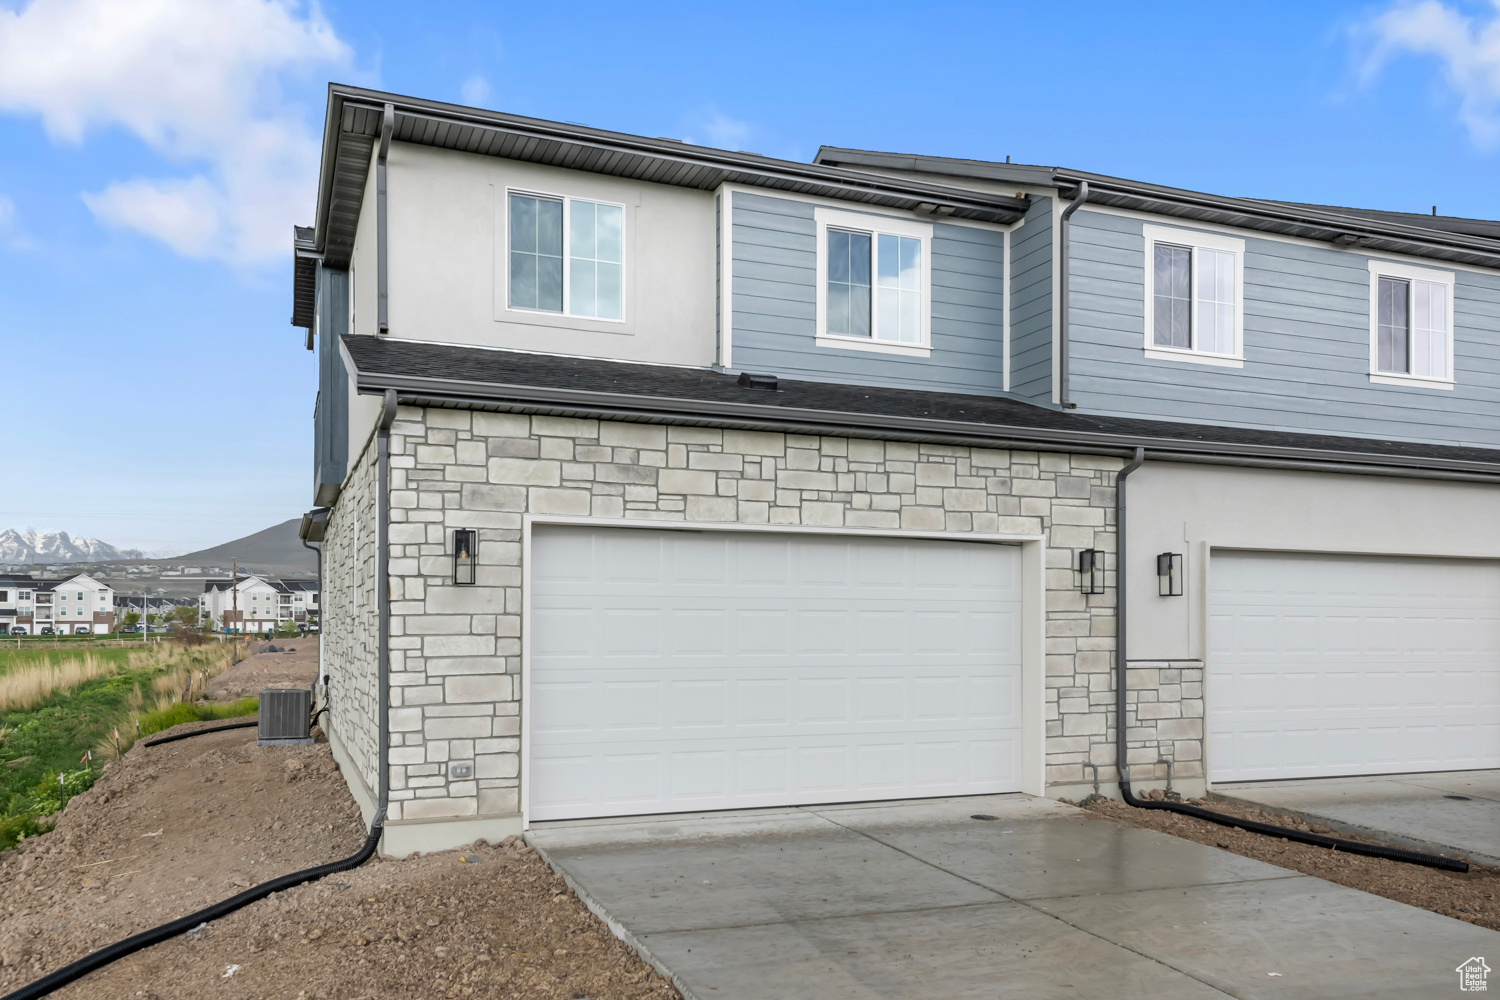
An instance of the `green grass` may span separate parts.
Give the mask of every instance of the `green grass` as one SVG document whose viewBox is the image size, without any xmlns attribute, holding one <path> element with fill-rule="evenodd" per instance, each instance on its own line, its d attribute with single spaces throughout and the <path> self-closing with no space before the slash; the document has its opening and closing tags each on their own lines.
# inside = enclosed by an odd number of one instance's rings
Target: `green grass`
<svg viewBox="0 0 1500 1000">
<path fill-rule="evenodd" d="M 185 653 L 172 662 L 129 669 L 129 650 L 93 650 L 92 656 L 119 659 L 119 673 L 85 682 L 72 690 L 56 690 L 46 701 L 30 709 L 0 710 L 0 851 L 14 846 L 18 839 L 50 830 L 49 816 L 62 807 L 66 798 L 86 790 L 103 771 L 100 748 L 113 745 L 113 732 L 120 731 L 120 749 L 127 749 L 137 736 L 135 712 L 154 701 L 153 680 L 188 666 L 209 663 L 207 650 L 199 654 Z M 255 711 L 255 698 L 224 705 L 180 705 L 142 714 L 141 720 L 155 726 L 141 732 L 154 732 L 180 722 L 208 718 L 224 718 Z M 37 663 L 42 657 L 29 650 L 0 652 L 0 672 Z M 93 762 L 79 760 L 91 749 L 95 750 Z M 157 719 L 180 709 L 185 716 Z M 58 662 L 59 651 L 52 651 L 53 662 Z"/>
<path fill-rule="evenodd" d="M 179 702 L 162 709 L 144 714 L 140 717 L 137 736 L 141 738 L 187 722 L 221 720 L 256 714 L 258 710 L 258 697 L 248 696 L 232 702 L 221 704 L 191 704 Z"/>
</svg>

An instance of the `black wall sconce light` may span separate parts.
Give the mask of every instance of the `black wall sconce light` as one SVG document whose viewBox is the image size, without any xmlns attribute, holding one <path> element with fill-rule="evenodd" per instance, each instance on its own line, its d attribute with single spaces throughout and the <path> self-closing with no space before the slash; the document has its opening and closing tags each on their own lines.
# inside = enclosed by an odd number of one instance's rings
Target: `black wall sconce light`
<svg viewBox="0 0 1500 1000">
<path fill-rule="evenodd" d="M 1105 555 L 1102 550 L 1092 549 L 1080 550 L 1078 558 L 1079 588 L 1082 594 L 1103 594 L 1105 589 Z"/>
<path fill-rule="evenodd" d="M 1157 571 L 1159 582 L 1159 596 L 1181 596 L 1183 592 L 1183 555 L 1179 553 L 1162 553 L 1157 558 Z"/>
<path fill-rule="evenodd" d="M 472 529 L 455 529 L 454 534 L 454 583 L 460 585 L 471 585 L 475 583 L 477 556 L 477 532 Z"/>
</svg>

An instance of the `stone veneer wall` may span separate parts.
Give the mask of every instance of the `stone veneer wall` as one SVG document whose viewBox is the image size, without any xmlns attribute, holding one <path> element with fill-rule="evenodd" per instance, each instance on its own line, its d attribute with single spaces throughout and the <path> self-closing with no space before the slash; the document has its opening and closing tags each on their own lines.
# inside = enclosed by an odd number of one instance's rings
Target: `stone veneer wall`
<svg viewBox="0 0 1500 1000">
<path fill-rule="evenodd" d="M 519 812 L 519 681 L 522 617 L 521 526 L 524 512 L 665 521 L 721 522 L 1046 535 L 1046 761 L 1049 786 L 1088 781 L 1084 761 L 1102 766 L 1105 783 L 1113 781 L 1114 477 L 1122 462 L 1115 458 L 478 412 L 402 406 L 391 435 L 392 821 L 502 816 Z M 324 642 L 335 683 L 336 730 L 373 788 L 373 560 L 372 445 L 360 460 L 330 523 Z M 1129 681 L 1131 761 L 1151 765 L 1164 756 L 1180 760 L 1173 777 L 1201 774 L 1201 664 L 1133 663 Z M 476 586 L 452 586 L 451 530 L 477 528 L 480 540 Z M 1105 595 L 1080 595 L 1074 566 L 1082 548 L 1103 549 L 1112 561 Z M 451 777 L 454 762 L 473 763 L 473 777 Z"/>
<path fill-rule="evenodd" d="M 355 460 L 338 501 L 331 512 L 323 546 L 323 590 L 321 594 L 320 643 L 325 672 L 330 676 L 328 725 L 345 749 L 367 791 L 373 796 L 378 772 L 378 617 L 376 597 L 376 469 L 374 442 Z"/>
</svg>

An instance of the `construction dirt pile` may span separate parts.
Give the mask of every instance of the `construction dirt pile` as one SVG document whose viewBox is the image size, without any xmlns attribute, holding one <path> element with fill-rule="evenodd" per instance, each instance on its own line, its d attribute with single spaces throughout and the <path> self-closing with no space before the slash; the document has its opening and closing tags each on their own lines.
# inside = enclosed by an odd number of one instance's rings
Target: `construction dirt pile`
<svg viewBox="0 0 1500 1000">
<path fill-rule="evenodd" d="M 224 702 L 255 695 L 263 688 L 311 687 L 317 676 L 318 662 L 318 637 L 305 637 L 252 643 L 249 648 L 251 655 L 212 679 L 207 687 L 208 700 Z"/>
<path fill-rule="evenodd" d="M 209 925 L 118 961 L 53 994 L 61 998 L 288 998 L 478 997 L 483 998 L 673 998 L 677 992 L 605 928 L 532 851 L 513 839 L 505 844 L 396 861 L 382 859 L 269 897 Z M 257 748 L 253 729 L 215 733 L 154 748 L 138 744 L 88 791 L 68 802 L 53 830 L 0 855 L 0 993 L 9 992 L 104 945 L 188 913 L 271 878 L 353 854 L 365 840 L 365 829 L 326 743 Z M 171 732 L 202 728 L 211 723 L 192 723 Z"/>
<path fill-rule="evenodd" d="M 1117 799 L 1100 799 L 1083 806 L 1092 812 L 1140 828 L 1154 829 L 1455 918 L 1500 931 L 1500 870 L 1472 863 L 1468 873 L 1449 872 L 1386 859 L 1349 854 L 1228 827 L 1170 811 L 1134 808 Z M 1371 841 L 1300 821 L 1295 817 L 1271 813 L 1232 802 L 1214 799 L 1191 801 L 1193 805 L 1250 820 L 1353 840 Z"/>
</svg>

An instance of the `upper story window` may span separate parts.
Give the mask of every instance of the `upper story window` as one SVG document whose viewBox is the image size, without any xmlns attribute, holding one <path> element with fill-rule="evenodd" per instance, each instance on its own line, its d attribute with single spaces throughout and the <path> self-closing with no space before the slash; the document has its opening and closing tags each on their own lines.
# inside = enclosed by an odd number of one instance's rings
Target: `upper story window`
<svg viewBox="0 0 1500 1000">
<path fill-rule="evenodd" d="M 512 192 L 508 196 L 509 218 L 509 258 L 508 303 L 511 308 L 552 312 L 587 318 L 618 321 L 624 319 L 624 206 L 576 199 Z"/>
<path fill-rule="evenodd" d="M 819 208 L 815 210 L 818 238 L 817 342 L 820 346 L 927 357 L 930 353 L 930 249 L 932 230 L 931 225 Z"/>
<path fill-rule="evenodd" d="M 1148 275 L 1145 303 L 1145 349 L 1148 357 L 1239 367 L 1242 363 L 1242 303 L 1244 240 L 1219 235 L 1147 225 L 1143 227 Z"/>
<path fill-rule="evenodd" d="M 1443 389 L 1453 388 L 1453 331 L 1454 274 L 1382 261 L 1370 261 L 1371 287 L 1371 381 Z"/>
</svg>

